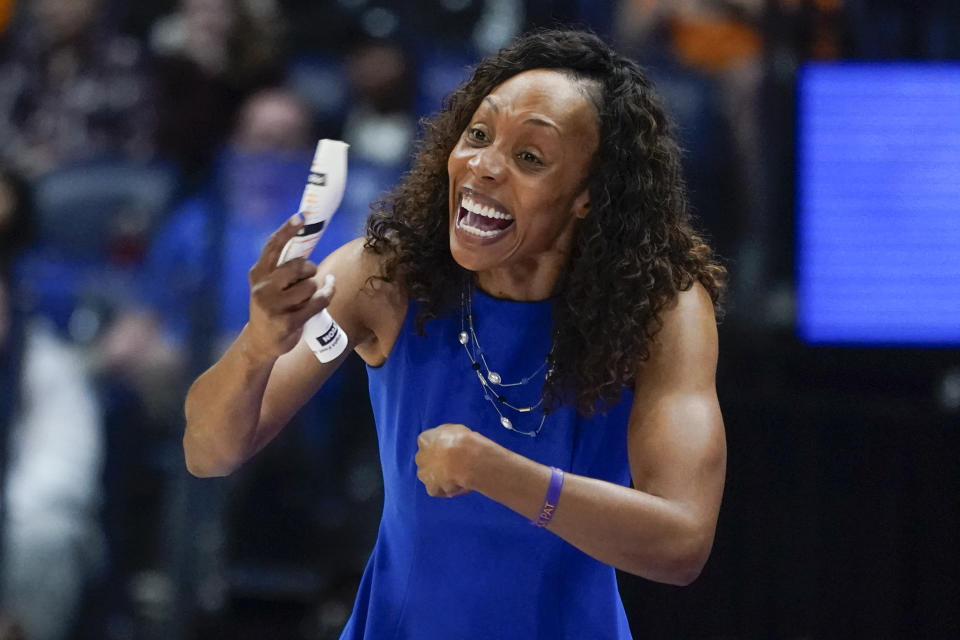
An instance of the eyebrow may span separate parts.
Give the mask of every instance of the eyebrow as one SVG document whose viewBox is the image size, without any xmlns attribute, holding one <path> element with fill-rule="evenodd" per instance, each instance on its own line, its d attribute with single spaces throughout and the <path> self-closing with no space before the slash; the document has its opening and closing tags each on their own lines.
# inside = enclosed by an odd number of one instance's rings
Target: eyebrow
<svg viewBox="0 0 960 640">
<path fill-rule="evenodd" d="M 524 121 L 524 124 L 532 124 L 545 127 L 548 127 L 553 129 L 560 133 L 560 130 L 558 126 L 551 122 L 540 118 L 533 117 Z"/>
<path fill-rule="evenodd" d="M 553 122 L 537 117 L 531 117 L 524 121 L 524 124 L 533 124 L 539 126 L 548 127 L 554 129 L 560 134 L 560 128 Z M 499 114 L 499 108 L 495 101 L 490 96 L 486 96 L 483 100 L 484 103 L 488 104 L 493 111 Z"/>
</svg>

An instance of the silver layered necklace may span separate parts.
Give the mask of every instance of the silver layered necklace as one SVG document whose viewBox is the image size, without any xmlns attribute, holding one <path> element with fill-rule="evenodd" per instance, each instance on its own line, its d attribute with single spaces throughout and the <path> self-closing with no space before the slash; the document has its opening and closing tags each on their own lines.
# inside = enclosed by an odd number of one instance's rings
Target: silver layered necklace
<svg viewBox="0 0 960 640">
<path fill-rule="evenodd" d="M 485 399 L 490 402 L 500 418 L 500 424 L 506 429 L 525 436 L 536 437 L 540 432 L 547 416 L 540 410 L 541 417 L 537 428 L 529 432 L 515 427 L 512 420 L 503 414 L 501 407 L 522 414 L 530 413 L 540 408 L 543 401 L 542 395 L 533 406 L 517 406 L 508 401 L 501 391 L 505 389 L 524 386 L 534 380 L 547 366 L 549 354 L 534 372 L 516 382 L 504 382 L 503 377 L 490 367 L 476 334 L 473 322 L 472 297 L 472 288 L 468 285 L 461 294 L 461 329 L 458 335 L 458 341 L 463 346 L 478 380 Z"/>
</svg>

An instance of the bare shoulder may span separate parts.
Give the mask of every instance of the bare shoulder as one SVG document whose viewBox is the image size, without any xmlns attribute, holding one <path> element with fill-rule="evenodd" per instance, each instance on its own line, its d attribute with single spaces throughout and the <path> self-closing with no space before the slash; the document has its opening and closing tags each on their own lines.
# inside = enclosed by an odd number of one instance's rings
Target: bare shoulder
<svg viewBox="0 0 960 640">
<path fill-rule="evenodd" d="M 406 298 L 398 284 L 381 280 L 383 257 L 365 246 L 365 238 L 358 238 L 346 244 L 328 256 L 318 267 L 316 278 L 320 283 L 327 274 L 333 274 L 336 279 L 336 292 L 328 311 L 346 330 L 357 353 L 369 364 L 375 366 L 382 364 L 390 350 L 402 325 L 407 308 Z"/>
<path fill-rule="evenodd" d="M 678 292 L 677 297 L 660 312 L 660 329 L 655 335 L 650 347 L 650 358 L 642 364 L 637 382 L 637 388 L 664 385 L 677 387 L 702 386 L 714 387 L 718 350 L 718 337 L 716 317 L 713 303 L 708 292 L 702 284 L 696 281 L 690 289 Z"/>
<path fill-rule="evenodd" d="M 678 292 L 676 298 L 661 312 L 661 319 L 663 323 L 661 341 L 668 340 L 684 339 L 689 340 L 708 334 L 716 334 L 716 317 L 713 303 L 705 287 L 696 280 L 689 290 Z"/>
</svg>

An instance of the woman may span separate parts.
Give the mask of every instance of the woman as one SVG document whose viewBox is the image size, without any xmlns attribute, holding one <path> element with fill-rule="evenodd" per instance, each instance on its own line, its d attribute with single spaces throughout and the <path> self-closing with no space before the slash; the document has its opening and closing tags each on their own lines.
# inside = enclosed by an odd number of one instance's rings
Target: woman
<svg viewBox="0 0 960 640">
<path fill-rule="evenodd" d="M 546 30 L 525 37 L 481 64 L 429 126 L 412 172 L 368 221 L 367 238 L 344 246 L 317 267 L 304 260 L 275 267 L 282 246 L 300 228 L 296 217 L 275 233 L 251 273 L 251 320 L 222 359 L 196 381 L 187 396 L 186 458 L 191 472 L 203 476 L 227 474 L 265 445 L 343 360 L 321 365 L 299 338 L 304 321 L 325 307 L 349 335 L 351 347 L 367 362 L 385 482 L 385 504 L 379 535 L 344 638 L 630 638 L 613 567 L 661 582 L 686 585 L 699 574 L 712 544 L 725 471 L 725 442 L 714 382 L 717 354 L 715 308 L 724 275 L 687 221 L 676 146 L 667 133 L 666 119 L 641 71 L 590 34 Z"/>
</svg>

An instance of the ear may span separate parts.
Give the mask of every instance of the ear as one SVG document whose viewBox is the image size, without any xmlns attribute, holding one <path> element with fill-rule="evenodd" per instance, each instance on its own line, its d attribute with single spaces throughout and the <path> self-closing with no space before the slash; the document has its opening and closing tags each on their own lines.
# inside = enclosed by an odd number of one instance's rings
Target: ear
<svg viewBox="0 0 960 640">
<path fill-rule="evenodd" d="M 575 198 L 572 208 L 575 216 L 579 219 L 585 218 L 589 212 L 590 208 L 589 195 L 589 188 L 584 188 L 582 192 Z"/>
</svg>

